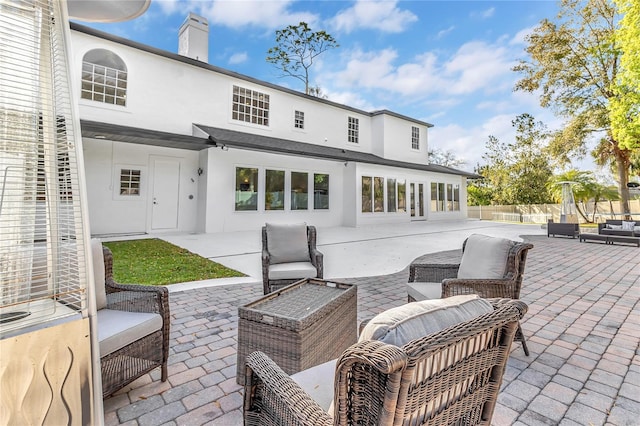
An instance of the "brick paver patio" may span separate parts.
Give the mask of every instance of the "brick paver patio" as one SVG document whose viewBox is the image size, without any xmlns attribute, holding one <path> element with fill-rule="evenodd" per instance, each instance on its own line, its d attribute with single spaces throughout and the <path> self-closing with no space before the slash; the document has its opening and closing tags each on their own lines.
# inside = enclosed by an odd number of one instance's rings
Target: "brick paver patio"
<svg viewBox="0 0 640 426">
<path fill-rule="evenodd" d="M 531 354 L 526 358 L 519 343 L 514 343 L 493 423 L 499 425 L 640 425 L 640 314 L 638 304 L 640 293 L 640 250 L 633 246 L 579 243 L 577 239 L 552 238 L 532 236 L 524 238 L 535 244 L 528 257 L 521 298 L 530 306 L 522 324 Z M 168 382 L 159 382 L 159 370 L 143 377 L 104 402 L 106 425 L 242 425 L 242 389 L 235 381 L 237 322 L 237 307 L 262 296 L 262 283 L 248 284 L 203 288 L 171 294 L 171 343 Z M 386 309 L 406 302 L 405 284 L 409 275 L 407 268 L 396 274 L 341 280 L 358 285 L 358 319 L 369 318 Z M 455 251 L 424 256 L 422 260 L 453 255 Z"/>
</svg>

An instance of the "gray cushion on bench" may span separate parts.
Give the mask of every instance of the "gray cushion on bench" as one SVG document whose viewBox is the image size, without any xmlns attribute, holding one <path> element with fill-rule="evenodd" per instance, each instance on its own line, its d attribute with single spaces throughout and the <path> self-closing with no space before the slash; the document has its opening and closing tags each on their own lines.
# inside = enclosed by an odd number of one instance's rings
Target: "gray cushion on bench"
<svg viewBox="0 0 640 426">
<path fill-rule="evenodd" d="M 97 312 L 98 336 L 100 352 L 100 356 L 103 357 L 120 349 L 148 335 L 161 329 L 163 325 L 163 321 L 161 315 L 153 313 L 143 313 L 122 311 L 118 310 L 103 309 Z"/>
</svg>

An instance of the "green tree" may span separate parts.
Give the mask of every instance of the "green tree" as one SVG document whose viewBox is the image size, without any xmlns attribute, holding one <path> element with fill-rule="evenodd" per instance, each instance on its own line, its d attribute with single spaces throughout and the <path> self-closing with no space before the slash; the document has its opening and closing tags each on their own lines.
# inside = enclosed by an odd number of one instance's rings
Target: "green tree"
<svg viewBox="0 0 640 426">
<path fill-rule="evenodd" d="M 614 5 L 607 0 L 560 0 L 560 11 L 555 22 L 545 18 L 527 38 L 529 59 L 522 61 L 513 69 L 525 76 L 516 83 L 515 89 L 530 92 L 540 92 L 540 104 L 544 107 L 552 107 L 556 114 L 566 119 L 565 127 L 554 134 L 549 145 L 549 152 L 558 160 L 565 163 L 574 155 L 581 157 L 587 153 L 587 145 L 594 135 L 604 135 L 599 139 L 597 150 L 605 156 L 598 157 L 603 161 L 615 166 L 624 213 L 629 215 L 629 192 L 627 186 L 630 164 L 631 152 L 613 136 L 609 115 L 609 102 L 617 95 L 612 88 L 617 77 L 620 55 L 613 42 L 617 14 Z"/>
<path fill-rule="evenodd" d="M 486 146 L 487 150 L 483 157 L 486 162 L 484 166 L 478 168 L 476 172 L 484 176 L 484 182 L 474 182 L 470 185 L 476 187 L 479 196 L 491 195 L 494 204 L 535 204 L 548 202 L 550 198 L 546 185 L 548 180 L 552 175 L 552 170 L 548 156 L 543 150 L 541 143 L 546 137 L 546 128 L 541 122 L 537 122 L 530 114 L 522 114 L 511 122 L 516 130 L 515 142 L 505 143 L 490 135 Z"/>
<path fill-rule="evenodd" d="M 457 157 L 450 149 L 445 151 L 438 148 L 434 148 L 428 151 L 428 157 L 429 163 L 434 164 L 455 168 L 463 165 L 467 162 Z"/>
<path fill-rule="evenodd" d="M 609 103 L 612 132 L 615 139 L 619 141 L 620 146 L 630 150 L 640 150 L 640 19 L 640 2 L 636 0 L 614 0 L 622 16 L 618 27 L 615 32 L 615 44 L 620 53 L 620 68 L 613 86 L 614 96 Z"/>
<path fill-rule="evenodd" d="M 313 32 L 306 22 L 300 22 L 297 26 L 291 25 L 281 30 L 276 30 L 276 41 L 277 45 L 269 49 L 266 61 L 275 65 L 280 69 L 284 76 L 289 76 L 301 80 L 305 85 L 305 94 L 311 94 L 311 89 L 309 85 L 310 77 L 310 69 L 313 64 L 316 57 L 329 49 L 340 47 L 335 39 L 329 34 L 324 31 Z M 313 93 L 320 93 L 319 88 L 315 87 Z"/>
<path fill-rule="evenodd" d="M 480 179 L 467 180 L 467 204 L 473 206 L 491 205 L 494 198 L 493 191 L 488 180 L 484 178 Z M 478 165 L 474 170 L 475 173 L 484 177 L 483 167 Z"/>
</svg>

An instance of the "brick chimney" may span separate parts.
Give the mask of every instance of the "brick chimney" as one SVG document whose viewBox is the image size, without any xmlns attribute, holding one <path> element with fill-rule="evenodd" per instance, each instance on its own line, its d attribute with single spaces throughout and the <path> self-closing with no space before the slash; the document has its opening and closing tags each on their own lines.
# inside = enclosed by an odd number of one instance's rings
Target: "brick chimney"
<svg viewBox="0 0 640 426">
<path fill-rule="evenodd" d="M 209 27 L 206 18 L 200 16 L 190 12 L 179 30 L 179 44 L 178 53 L 183 56 L 189 57 L 203 62 L 208 63 L 208 43 Z"/>
</svg>

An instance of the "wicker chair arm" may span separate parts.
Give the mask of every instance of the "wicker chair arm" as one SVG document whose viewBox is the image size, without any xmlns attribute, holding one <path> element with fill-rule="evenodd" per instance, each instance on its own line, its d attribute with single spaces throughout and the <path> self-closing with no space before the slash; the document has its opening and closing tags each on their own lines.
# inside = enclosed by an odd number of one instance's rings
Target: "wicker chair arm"
<svg viewBox="0 0 640 426">
<path fill-rule="evenodd" d="M 505 278 L 503 279 L 446 279 L 442 281 L 442 297 L 447 297 L 464 294 L 477 294 L 484 298 L 514 298 L 514 294 L 516 290 L 516 280 Z"/>
<path fill-rule="evenodd" d="M 168 324 L 169 315 L 168 288 L 160 286 L 148 286 L 132 284 L 120 284 L 110 279 L 105 282 L 105 287 L 107 295 L 107 308 L 110 309 L 133 312 L 159 313 L 163 318 Z"/>
<path fill-rule="evenodd" d="M 274 362 L 265 354 L 261 352 L 254 352 L 247 357 L 244 399 L 244 413 L 245 425 L 254 425 L 271 424 L 311 426 L 316 425 L 332 425 L 332 419 L 313 399 Z"/>
<path fill-rule="evenodd" d="M 338 358 L 336 366 L 336 376 L 334 386 L 334 424 L 361 424 L 383 426 L 390 426 L 394 423 L 396 403 L 401 385 L 402 375 L 407 365 L 408 359 L 407 354 L 399 347 L 372 340 L 364 340 L 351 346 Z M 363 395 L 369 395 L 364 399 L 368 402 L 363 403 Z M 395 402 L 391 406 L 388 402 Z"/>
<path fill-rule="evenodd" d="M 314 247 L 310 249 L 310 253 L 311 263 L 315 266 L 317 271 L 318 271 L 318 278 L 323 278 L 323 254 Z"/>
<path fill-rule="evenodd" d="M 409 282 L 439 282 L 447 278 L 456 278 L 460 264 L 421 264 L 415 263 L 410 265 L 409 278 Z"/>
<path fill-rule="evenodd" d="M 519 312 L 519 318 L 522 319 L 528 310 L 528 305 L 524 302 L 520 300 L 516 300 L 507 298 L 493 298 L 487 299 L 494 307 L 494 309 L 498 309 L 506 305 L 512 306 L 516 308 Z"/>
</svg>

